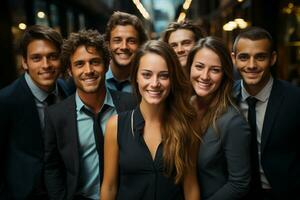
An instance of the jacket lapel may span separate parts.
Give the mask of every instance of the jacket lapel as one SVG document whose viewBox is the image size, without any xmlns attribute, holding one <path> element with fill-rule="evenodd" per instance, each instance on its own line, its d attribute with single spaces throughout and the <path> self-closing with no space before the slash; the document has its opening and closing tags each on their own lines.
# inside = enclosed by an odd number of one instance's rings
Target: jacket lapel
<svg viewBox="0 0 300 200">
<path fill-rule="evenodd" d="M 284 93 L 280 87 L 280 86 L 279 82 L 275 79 L 274 80 L 273 87 L 270 95 L 267 107 L 265 114 L 264 122 L 262 131 L 261 146 L 261 152 L 263 152 L 267 143 L 271 130 L 276 118 L 277 114 L 280 109 L 280 105 L 282 104 L 284 97 L 283 93 Z"/>
<path fill-rule="evenodd" d="M 68 154 L 72 156 L 69 158 L 67 158 L 69 161 L 74 163 L 70 165 L 75 167 L 75 174 L 79 175 L 79 160 L 78 133 L 77 122 L 76 105 L 75 100 L 75 96 L 74 94 L 71 96 L 65 101 L 66 109 L 67 110 L 63 111 L 65 113 L 66 125 L 65 123 L 66 128 L 63 128 L 65 136 L 65 139 L 64 137 L 66 143 L 69 143 L 68 147 Z"/>
</svg>

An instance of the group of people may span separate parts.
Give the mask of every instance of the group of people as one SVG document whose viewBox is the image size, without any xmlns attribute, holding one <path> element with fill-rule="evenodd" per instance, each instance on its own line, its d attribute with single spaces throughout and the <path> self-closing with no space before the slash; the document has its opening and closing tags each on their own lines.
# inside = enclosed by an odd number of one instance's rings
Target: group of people
<svg viewBox="0 0 300 200">
<path fill-rule="evenodd" d="M 0 159 L 0 199 L 41 200 L 51 199 L 84 200 L 112 200 L 116 199 L 125 200 L 174 200 L 213 200 L 254 199 L 260 200 L 293 199 L 300 188 L 300 125 L 299 121 L 300 105 L 300 89 L 284 81 L 276 79 L 269 70 L 276 63 L 277 55 L 271 35 L 263 28 L 251 27 L 241 32 L 236 38 L 231 53 L 222 39 L 212 36 L 205 36 L 199 27 L 191 21 L 176 22 L 170 23 L 160 40 L 149 40 L 142 23 L 135 15 L 116 11 L 109 20 L 104 35 L 95 30 L 82 30 L 71 34 L 64 41 L 59 33 L 49 27 L 34 25 L 25 30 L 20 46 L 22 54 L 22 63 L 25 73 L 9 86 L 0 90 Z M 234 66 L 243 79 L 234 81 Z M 71 78 L 67 82 L 63 77 L 66 72 Z"/>
</svg>

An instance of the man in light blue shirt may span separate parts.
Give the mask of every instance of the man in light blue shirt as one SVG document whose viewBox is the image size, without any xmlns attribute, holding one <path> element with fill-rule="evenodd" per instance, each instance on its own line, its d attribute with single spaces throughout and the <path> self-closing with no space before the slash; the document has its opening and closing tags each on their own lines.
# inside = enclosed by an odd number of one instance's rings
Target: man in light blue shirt
<svg viewBox="0 0 300 200">
<path fill-rule="evenodd" d="M 109 69 L 106 75 L 106 86 L 110 89 L 125 92 L 132 92 L 130 81 L 130 68 L 131 62 L 137 50 L 148 38 L 142 23 L 140 19 L 134 15 L 117 11 L 119 12 L 114 12 L 110 18 L 106 28 L 105 39 L 109 49 L 111 56 L 111 60 Z"/>
<path fill-rule="evenodd" d="M 62 60 L 74 82 L 76 86 L 76 93 L 64 101 L 46 110 L 45 115 L 45 180 L 50 199 L 56 200 L 63 199 L 87 199 L 98 200 L 101 182 L 103 175 L 103 134 L 105 131 L 105 125 L 110 116 L 125 110 L 132 109 L 135 105 L 131 94 L 112 91 L 106 88 L 105 83 L 105 73 L 107 72 L 109 61 L 109 53 L 105 45 L 104 39 L 97 31 L 89 30 L 83 30 L 76 33 L 72 33 L 64 43 L 62 49 Z"/>
</svg>

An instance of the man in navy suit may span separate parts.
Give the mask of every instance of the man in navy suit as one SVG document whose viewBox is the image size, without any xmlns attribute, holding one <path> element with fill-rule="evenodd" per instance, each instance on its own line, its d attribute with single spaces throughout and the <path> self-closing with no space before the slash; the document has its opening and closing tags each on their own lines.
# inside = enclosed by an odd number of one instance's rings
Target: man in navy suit
<svg viewBox="0 0 300 200">
<path fill-rule="evenodd" d="M 0 167 L 0 199 L 47 199 L 47 196 L 43 181 L 43 140 L 44 118 L 44 109 L 50 104 L 56 103 L 64 98 L 66 94 L 61 85 L 56 81 L 61 71 L 60 53 L 61 49 L 62 39 L 61 35 L 53 29 L 48 27 L 36 25 L 26 29 L 21 41 L 22 63 L 25 73 L 13 83 L 0 91 L 0 144 L 0 158 L 2 163 Z"/>
<path fill-rule="evenodd" d="M 292 199 L 296 196 L 299 196 L 300 182 L 300 122 L 299 118 L 300 108 L 300 89 L 284 81 L 274 78 L 271 74 L 270 69 L 275 63 L 277 58 L 277 54 L 274 48 L 271 35 L 264 29 L 256 27 L 250 27 L 238 35 L 234 42 L 232 56 L 233 61 L 242 78 L 235 86 L 235 94 L 237 98 L 242 112 L 247 117 L 250 124 L 251 118 L 256 118 L 252 128 L 256 135 L 256 148 L 258 164 L 258 181 L 254 184 L 252 184 L 249 195 L 249 199 Z M 250 110 L 251 104 L 248 98 L 255 99 L 254 116 L 250 118 Z M 255 172 L 252 175 L 252 181 L 255 182 Z"/>
<path fill-rule="evenodd" d="M 114 91 L 107 89 L 105 83 L 105 77 L 109 64 L 109 53 L 106 47 L 104 39 L 97 31 L 87 30 L 83 30 L 77 33 L 72 33 L 64 43 L 62 49 L 62 59 L 65 65 L 68 69 L 69 74 L 73 79 L 76 86 L 76 93 L 65 100 L 51 107 L 46 110 L 45 119 L 46 124 L 45 131 L 45 180 L 50 199 L 56 200 L 65 199 L 99 199 L 99 190 L 102 178 L 103 170 L 103 134 L 107 120 L 112 115 L 135 107 L 136 103 L 131 94 Z"/>
</svg>

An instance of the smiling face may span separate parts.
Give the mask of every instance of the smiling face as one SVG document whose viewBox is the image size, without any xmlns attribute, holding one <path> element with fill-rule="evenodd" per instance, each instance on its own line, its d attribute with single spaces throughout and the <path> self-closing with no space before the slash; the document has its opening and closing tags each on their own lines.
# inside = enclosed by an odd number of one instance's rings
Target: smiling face
<svg viewBox="0 0 300 200">
<path fill-rule="evenodd" d="M 177 55 L 180 62 L 182 66 L 186 66 L 187 58 L 188 55 L 190 51 L 195 45 L 195 36 L 193 32 L 189 30 L 185 29 L 178 29 L 170 34 L 168 41 L 169 45 L 173 48 Z"/>
<path fill-rule="evenodd" d="M 106 69 L 101 55 L 98 53 L 94 47 L 87 47 L 83 46 L 79 46 L 71 57 L 71 65 L 69 68 L 69 74 L 73 77 L 79 96 L 92 93 L 99 93 L 104 86 L 105 76 Z"/>
<path fill-rule="evenodd" d="M 140 94 L 142 98 L 142 103 L 154 105 L 160 105 L 164 104 L 164 100 L 169 96 L 171 86 L 170 83 L 169 72 L 167 64 L 163 57 L 153 53 L 147 53 L 141 57 L 137 74 L 137 82 Z"/>
<path fill-rule="evenodd" d="M 61 64 L 58 50 L 53 43 L 47 40 L 32 40 L 27 47 L 27 57 L 22 59 L 22 63 L 23 67 L 28 73 L 35 84 L 40 88 L 45 91 L 49 92 L 54 88 L 55 82 L 58 77 L 60 73 L 61 68 Z"/>
<path fill-rule="evenodd" d="M 109 47 L 111 53 L 113 64 L 117 67 L 126 67 L 130 66 L 132 59 L 136 52 L 139 45 L 138 37 L 138 33 L 135 28 L 131 25 L 118 25 L 111 31 L 111 35 L 108 47 Z"/>
<path fill-rule="evenodd" d="M 269 40 L 265 39 L 257 40 L 252 40 L 244 38 L 241 38 L 238 42 L 236 46 L 236 52 L 232 54 L 232 58 L 235 65 L 243 79 L 245 87 L 246 87 L 247 91 L 254 95 L 260 91 L 264 87 L 268 81 L 271 75 L 270 70 L 271 67 L 276 61 L 277 56 L 275 52 L 270 52 L 270 44 Z"/>
<path fill-rule="evenodd" d="M 221 62 L 219 56 L 213 51 L 207 48 L 202 48 L 195 54 L 192 65 L 190 71 L 190 79 L 194 90 L 197 95 L 203 99 L 210 99 L 210 98 L 218 89 L 219 88 L 223 78 L 223 72 Z"/>
</svg>

